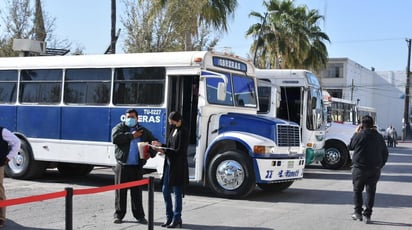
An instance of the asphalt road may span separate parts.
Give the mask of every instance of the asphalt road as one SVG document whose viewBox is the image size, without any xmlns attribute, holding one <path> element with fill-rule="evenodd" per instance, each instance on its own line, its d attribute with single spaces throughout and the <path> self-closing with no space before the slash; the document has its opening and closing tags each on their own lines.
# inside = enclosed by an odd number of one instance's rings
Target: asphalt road
<svg viewBox="0 0 412 230">
<path fill-rule="evenodd" d="M 267 230 L 271 229 L 284 230 L 320 230 L 367 229 L 376 230 L 385 229 L 412 229 L 412 143 L 400 143 L 398 148 L 391 148 L 389 160 L 382 173 L 381 179 L 378 185 L 375 206 L 371 224 L 367 225 L 361 222 L 354 221 L 349 217 L 353 211 L 351 178 L 349 169 L 341 170 L 325 170 L 318 165 L 310 166 L 305 169 L 304 179 L 296 182 L 288 189 L 280 193 L 270 193 L 257 189 L 247 198 L 242 200 L 227 199 L 216 197 L 207 189 L 196 185 L 190 185 L 188 194 L 183 200 L 183 228 L 188 229 Z M 90 195 L 77 195 L 73 197 L 73 229 L 147 229 L 148 225 L 139 225 L 132 216 L 129 205 L 124 224 L 113 224 L 114 200 L 114 190 Z M 44 178 L 34 181 L 27 181 L 5 178 L 4 184 L 6 188 L 8 198 L 16 198 L 60 191 L 67 187 L 71 187 L 75 189 L 105 186 L 113 184 L 113 172 L 106 168 L 96 168 L 89 176 L 81 178 L 71 177 L 63 177 L 53 170 L 47 172 Z M 65 201 L 63 197 L 49 200 L 11 206 L 7 210 L 7 221 L 4 229 L 65 229 Z M 154 202 L 154 229 L 164 229 L 159 226 L 164 220 L 164 206 L 160 189 L 156 183 Z M 147 216 L 147 190 L 145 187 L 144 196 L 144 204 Z"/>
</svg>

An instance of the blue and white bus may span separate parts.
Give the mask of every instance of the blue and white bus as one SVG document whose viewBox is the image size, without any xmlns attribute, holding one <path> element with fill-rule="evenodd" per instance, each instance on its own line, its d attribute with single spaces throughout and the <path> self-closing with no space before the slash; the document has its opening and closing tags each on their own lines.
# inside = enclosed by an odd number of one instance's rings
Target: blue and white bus
<svg viewBox="0 0 412 230">
<path fill-rule="evenodd" d="M 111 130 L 128 108 L 137 108 L 140 123 L 151 130 L 163 144 L 167 135 L 167 114 L 171 111 L 179 111 L 190 133 L 189 160 L 191 181 L 203 184 L 219 195 L 227 197 L 245 197 L 258 185 L 265 190 L 282 190 L 287 188 L 296 180 L 302 178 L 305 161 L 298 124 L 274 118 L 265 118 L 257 115 L 258 102 L 255 71 L 251 62 L 236 56 L 208 51 L 188 52 L 141 53 L 129 54 L 0 58 L 0 125 L 14 131 L 22 141 L 22 148 L 17 158 L 9 163 L 4 172 L 11 178 L 26 179 L 41 176 L 46 168 L 54 167 L 64 174 L 86 175 L 96 166 L 115 166 L 115 161 L 111 139 Z M 145 168 L 161 171 L 163 160 L 160 155 L 148 160 Z"/>
</svg>

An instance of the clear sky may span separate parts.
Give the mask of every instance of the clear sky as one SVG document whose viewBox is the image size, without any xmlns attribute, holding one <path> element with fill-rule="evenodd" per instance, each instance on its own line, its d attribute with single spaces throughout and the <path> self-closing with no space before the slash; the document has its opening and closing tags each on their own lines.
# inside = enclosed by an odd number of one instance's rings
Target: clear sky
<svg viewBox="0 0 412 230">
<path fill-rule="evenodd" d="M 296 5 L 306 4 L 309 9 L 317 9 L 321 15 L 325 16 L 325 20 L 320 26 L 325 33 L 330 37 L 331 43 L 327 45 L 329 57 L 334 58 L 346 57 L 367 68 L 374 67 L 377 71 L 384 70 L 406 70 L 408 51 L 406 39 L 412 38 L 412 30 L 411 26 L 412 18 L 412 1 L 408 0 L 387 1 L 365 0 L 295 0 Z M 55 36 L 59 39 L 67 39 L 75 45 L 84 49 L 86 54 L 104 53 L 110 42 L 110 0 L 72 0 L 68 1 L 56 0 L 42 0 L 43 9 L 48 13 L 50 17 L 55 18 Z M 265 12 L 261 0 L 238 0 L 239 5 L 234 19 L 229 22 L 229 33 L 223 34 L 216 50 L 222 50 L 226 47 L 230 47 L 235 54 L 246 57 L 253 39 L 245 39 L 245 33 L 248 27 L 257 22 L 255 18 L 249 18 L 249 14 L 252 10 L 263 13 Z M 123 0 L 117 0 L 118 9 L 117 14 L 118 19 L 117 28 L 121 28 L 120 18 L 123 10 Z M 122 51 L 122 41 L 126 34 L 122 31 L 117 48 L 118 52 Z M 2 0 L 0 6 L 4 4 Z"/>
</svg>

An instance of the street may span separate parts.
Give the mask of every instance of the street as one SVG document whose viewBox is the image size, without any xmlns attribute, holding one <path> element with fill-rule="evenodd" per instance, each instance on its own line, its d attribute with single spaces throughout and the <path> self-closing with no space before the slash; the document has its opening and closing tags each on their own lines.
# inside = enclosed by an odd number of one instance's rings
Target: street
<svg viewBox="0 0 412 230">
<path fill-rule="evenodd" d="M 372 217 L 372 223 L 368 225 L 362 222 L 352 220 L 350 216 L 353 211 L 352 198 L 352 189 L 350 169 L 340 170 L 326 170 L 317 165 L 310 166 L 305 169 L 304 179 L 296 182 L 288 189 L 280 193 L 273 193 L 265 192 L 257 188 L 248 198 L 241 200 L 227 199 L 216 197 L 208 190 L 198 185 L 189 186 L 188 193 L 183 200 L 183 211 L 182 216 L 184 229 L 215 229 L 244 230 L 248 229 L 265 230 L 273 229 L 280 230 L 298 230 L 302 229 L 313 230 L 326 229 L 330 230 L 357 229 L 412 229 L 412 143 L 400 143 L 397 148 L 389 148 L 390 156 L 387 164 L 384 168 L 378 185 L 374 211 Z M 128 200 L 128 211 L 122 224 L 113 224 L 114 200 L 114 191 L 88 195 L 73 196 L 73 229 L 147 229 L 147 225 L 141 225 L 135 222 L 130 209 L 130 200 Z M 89 176 L 83 178 L 69 177 L 62 177 L 57 171 L 49 170 L 44 178 L 33 181 L 17 180 L 6 178 L 4 183 L 8 198 L 16 198 L 60 191 L 67 187 L 71 187 L 75 189 L 105 186 L 113 183 L 113 173 L 111 169 L 105 168 L 95 168 Z M 65 198 L 59 198 L 38 202 L 11 206 L 7 208 L 7 221 L 4 229 L 65 229 Z M 154 215 L 155 229 L 164 229 L 159 226 L 164 220 L 164 203 L 158 182 L 155 186 L 154 209 Z M 143 196 L 147 219 L 147 188 L 144 188 Z"/>
</svg>

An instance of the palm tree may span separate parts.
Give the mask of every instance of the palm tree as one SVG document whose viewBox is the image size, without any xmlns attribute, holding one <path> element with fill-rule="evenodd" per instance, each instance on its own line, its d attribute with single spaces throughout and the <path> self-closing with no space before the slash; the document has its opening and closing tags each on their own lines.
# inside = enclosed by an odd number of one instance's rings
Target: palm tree
<svg viewBox="0 0 412 230">
<path fill-rule="evenodd" d="M 234 12 L 238 5 L 237 0 L 200 0 L 196 1 L 188 0 L 158 0 L 157 9 L 163 8 L 174 9 L 173 12 L 176 16 L 173 17 L 176 25 L 184 26 L 185 46 L 185 50 L 191 50 L 193 47 L 192 42 L 192 37 L 197 35 L 199 27 L 203 26 L 212 28 L 223 32 L 227 32 L 228 26 L 228 18 L 234 16 Z"/>
<path fill-rule="evenodd" d="M 256 65 L 261 68 L 301 68 L 315 70 L 322 68 L 327 64 L 327 50 L 324 41 L 330 41 L 327 35 L 323 33 L 317 24 L 323 17 L 319 15 L 318 10 L 308 10 L 306 6 L 294 7 L 294 1 L 271 0 L 263 3 L 268 12 L 276 12 L 275 14 L 265 15 L 252 11 L 249 16 L 257 17 L 262 23 L 267 15 L 267 20 L 265 24 L 259 23 L 253 25 L 245 32 L 249 36 L 254 36 L 256 42 L 251 47 L 251 52 L 256 50 L 258 61 Z M 261 36 L 257 37 L 260 31 Z"/>
</svg>

